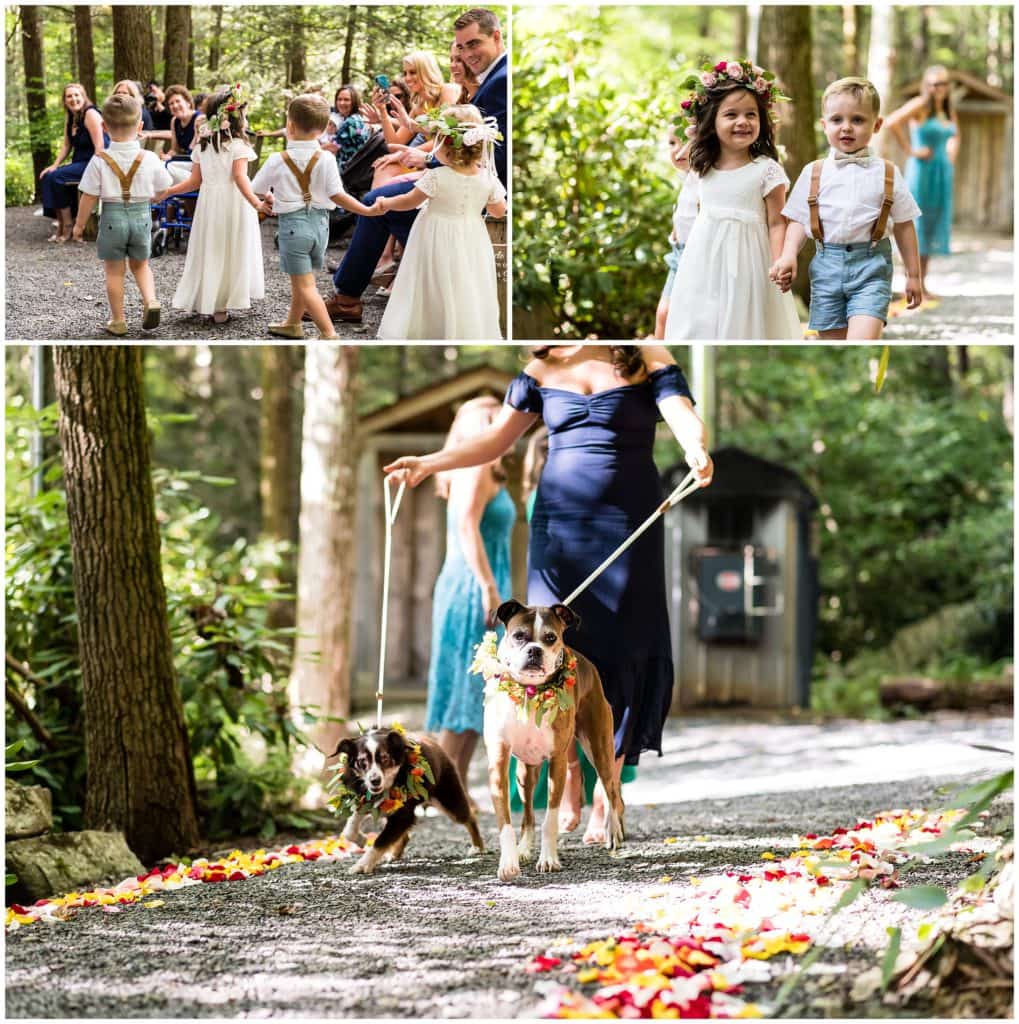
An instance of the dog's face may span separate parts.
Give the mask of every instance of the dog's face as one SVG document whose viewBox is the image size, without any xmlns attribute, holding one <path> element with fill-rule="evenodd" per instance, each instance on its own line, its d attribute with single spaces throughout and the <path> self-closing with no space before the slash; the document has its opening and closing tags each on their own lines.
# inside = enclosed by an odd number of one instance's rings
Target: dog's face
<svg viewBox="0 0 1019 1024">
<path fill-rule="evenodd" d="M 347 782 L 359 781 L 367 793 L 374 797 L 392 788 L 405 761 L 406 743 L 401 733 L 395 730 L 374 730 L 355 738 L 348 738 L 341 741 L 336 753 L 345 753 L 348 759 Z"/>
<path fill-rule="evenodd" d="M 565 655 L 564 633 L 571 626 L 579 624 L 579 618 L 565 605 L 529 608 L 512 599 L 499 607 L 496 617 L 506 625 L 506 632 L 498 648 L 499 661 L 518 679 L 530 683 L 540 683 L 562 666 Z"/>
</svg>

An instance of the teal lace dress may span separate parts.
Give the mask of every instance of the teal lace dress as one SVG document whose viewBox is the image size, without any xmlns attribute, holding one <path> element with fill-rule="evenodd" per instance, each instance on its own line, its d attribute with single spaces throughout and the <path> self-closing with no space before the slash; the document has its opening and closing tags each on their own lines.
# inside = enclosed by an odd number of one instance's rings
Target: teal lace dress
<svg viewBox="0 0 1019 1024">
<path fill-rule="evenodd" d="M 481 641 L 486 630 L 481 590 L 464 557 L 459 536 L 457 510 L 451 500 L 447 508 L 446 557 L 434 588 L 431 648 L 425 729 L 431 733 L 441 730 L 482 732 L 484 684 L 481 676 L 468 674 L 475 647 Z M 501 489 L 485 508 L 480 525 L 482 539 L 500 595 L 505 600 L 511 598 L 511 535 L 516 516 L 515 505 L 505 489 Z"/>
<path fill-rule="evenodd" d="M 956 132 L 955 124 L 932 116 L 918 126 L 911 126 L 910 132 L 912 148 L 928 147 L 932 155 L 924 161 L 911 156 L 906 164 L 905 181 L 923 214 L 916 222 L 919 244 L 919 251 L 922 256 L 950 254 L 951 229 L 953 209 L 954 167 L 947 153 L 947 142 Z"/>
</svg>

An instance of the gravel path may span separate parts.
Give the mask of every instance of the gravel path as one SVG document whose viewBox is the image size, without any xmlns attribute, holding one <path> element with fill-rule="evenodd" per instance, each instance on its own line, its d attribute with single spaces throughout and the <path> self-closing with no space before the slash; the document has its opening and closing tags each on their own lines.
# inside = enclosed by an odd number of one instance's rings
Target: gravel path
<svg viewBox="0 0 1019 1024">
<path fill-rule="evenodd" d="M 32 215 L 37 207 L 8 207 L 6 211 L 6 328 L 8 340 L 116 340 L 102 329 L 109 316 L 101 261 L 96 256 L 94 243 L 57 245 L 47 243 L 50 220 Z M 266 325 L 284 319 L 289 303 L 289 279 L 280 271 L 277 252 L 273 245 L 274 221 L 266 220 L 261 227 L 267 297 L 255 302 L 251 310 L 235 312 L 228 324 L 214 325 L 208 317 L 186 315 L 172 308 L 173 293 L 184 266 L 185 252 L 172 249 L 152 260 L 157 296 L 163 307 L 163 323 L 153 332 L 140 331 L 141 299 L 132 279 L 127 287 L 128 339 L 141 339 L 155 343 L 180 340 L 272 340 Z M 365 295 L 363 324 L 336 324 L 337 333 L 346 340 L 374 340 L 386 302 L 371 285 Z M 351 235 L 346 234 L 342 247 L 327 250 L 326 264 L 339 263 Z M 317 274 L 322 295 L 332 295 L 331 275 L 324 269 Z M 309 323 L 305 330 L 307 339 L 317 338 L 317 330 Z"/>
<path fill-rule="evenodd" d="M 628 838 L 619 856 L 582 846 L 578 832 L 563 839 L 563 873 L 541 877 L 528 868 L 516 885 L 497 882 L 493 815 L 482 814 L 482 829 L 491 850 L 480 858 L 465 856 L 467 833 L 440 817 L 420 822 L 404 861 L 368 877 L 349 877 L 346 862 L 296 864 L 246 882 L 197 886 L 166 894 L 164 905 L 152 910 L 136 907 L 114 916 L 88 909 L 64 924 L 33 925 L 8 935 L 6 950 L 7 1017 L 226 1017 L 249 1016 L 459 1018 L 534 1016 L 543 982 L 522 970 L 527 960 L 565 938 L 602 938 L 633 925 L 635 908 L 662 891 L 661 875 L 682 879 L 743 865 L 759 865 L 762 851 L 790 849 L 793 833 L 828 831 L 884 809 L 944 805 L 942 785 L 953 779 L 986 777 L 1004 769 L 1004 756 L 972 747 L 972 743 L 1011 746 L 1012 720 L 948 714 L 891 724 L 840 722 L 825 725 L 701 718 L 670 724 L 665 757 L 642 762 L 639 780 L 626 789 Z M 919 919 L 917 914 L 875 890 L 853 904 L 839 939 L 851 945 L 831 951 L 822 1000 L 808 990 L 788 1008 L 791 1016 L 859 1016 L 862 1011 L 842 1002 L 855 974 L 873 962 L 888 924 Z M 974 870 L 960 854 L 910 875 L 910 882 L 948 883 Z M 480 756 L 472 768 L 472 791 L 485 807 Z M 777 983 L 750 990 L 750 999 L 773 998 Z M 875 1004 L 864 1015 L 891 1015 Z"/>
<path fill-rule="evenodd" d="M 928 303 L 915 312 L 903 312 L 891 318 L 884 333 L 884 339 L 955 343 L 974 342 L 999 342 L 1014 337 L 1014 248 L 1012 239 L 995 236 L 970 235 L 957 232 L 953 234 L 953 252 L 949 257 L 932 257 L 927 284 L 940 298 L 934 302 Z M 902 294 L 904 287 L 901 259 L 896 258 L 895 293 Z"/>
</svg>

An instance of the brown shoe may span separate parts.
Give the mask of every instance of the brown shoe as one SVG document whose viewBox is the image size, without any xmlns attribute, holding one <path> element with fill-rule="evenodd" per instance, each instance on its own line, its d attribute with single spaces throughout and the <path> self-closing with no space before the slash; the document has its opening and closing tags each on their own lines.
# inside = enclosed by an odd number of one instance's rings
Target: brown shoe
<svg viewBox="0 0 1019 1024">
<path fill-rule="evenodd" d="M 360 323 L 362 321 L 363 307 L 362 302 L 358 299 L 336 293 L 325 301 L 326 309 L 333 321 Z M 310 314 L 305 313 L 301 319 L 311 321 Z"/>
</svg>

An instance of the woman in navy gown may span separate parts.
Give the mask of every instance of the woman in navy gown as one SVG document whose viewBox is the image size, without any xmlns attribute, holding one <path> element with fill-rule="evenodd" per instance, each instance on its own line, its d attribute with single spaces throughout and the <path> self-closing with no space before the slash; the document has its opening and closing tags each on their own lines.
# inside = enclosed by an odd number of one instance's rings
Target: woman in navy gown
<svg viewBox="0 0 1019 1024">
<path fill-rule="evenodd" d="M 460 446 L 421 457 L 402 457 L 384 468 L 413 487 L 432 473 L 487 462 L 508 451 L 539 415 L 549 430 L 549 455 L 539 485 L 531 524 L 527 604 L 551 606 L 567 596 L 656 509 L 665 496 L 652 455 L 656 422 L 664 417 L 704 487 L 711 481 L 713 466 L 706 450 L 705 428 L 695 411 L 686 381 L 667 349 L 657 346 L 577 346 L 539 348 L 525 370 L 510 385 L 502 411 L 487 432 Z M 661 519 L 570 604 L 581 623 L 567 634 L 567 642 L 594 662 L 613 712 L 618 773 L 623 763 L 636 764 L 643 750 L 661 751 L 662 730 L 671 700 L 673 676 L 664 569 L 664 525 Z M 604 807 L 599 786 L 584 842 L 602 842 L 604 835 Z M 566 790 L 579 800 L 577 786 Z"/>
</svg>

